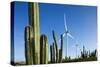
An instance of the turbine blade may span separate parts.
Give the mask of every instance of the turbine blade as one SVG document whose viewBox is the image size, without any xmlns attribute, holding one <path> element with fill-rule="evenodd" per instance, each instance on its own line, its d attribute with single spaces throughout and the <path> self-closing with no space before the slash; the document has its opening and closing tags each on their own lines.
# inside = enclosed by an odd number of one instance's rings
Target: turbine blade
<svg viewBox="0 0 100 67">
<path fill-rule="evenodd" d="M 69 33 L 67 33 L 67 37 L 68 36 L 73 39 L 75 38 Z"/>
<path fill-rule="evenodd" d="M 67 31 L 68 30 L 66 22 L 66 16 L 64 12 L 64 22 L 65 30 Z"/>
</svg>

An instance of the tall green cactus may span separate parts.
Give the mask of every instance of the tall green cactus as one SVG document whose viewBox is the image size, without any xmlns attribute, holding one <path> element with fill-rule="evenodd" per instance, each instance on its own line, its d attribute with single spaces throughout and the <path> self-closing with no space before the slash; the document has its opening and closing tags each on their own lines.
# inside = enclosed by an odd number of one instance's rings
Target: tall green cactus
<svg viewBox="0 0 100 67">
<path fill-rule="evenodd" d="M 48 47 L 47 36 L 45 39 L 46 42 L 45 47 L 44 53 L 45 51 L 45 58 L 44 63 L 47 64 L 48 64 Z"/>
<path fill-rule="evenodd" d="M 25 42 L 25 52 L 26 64 L 33 64 L 33 59 L 32 54 L 33 56 L 32 49 L 32 39 L 33 37 L 32 32 L 33 34 L 32 27 L 31 26 L 27 26 L 26 25 L 24 34 Z"/>
<path fill-rule="evenodd" d="M 51 63 L 53 63 L 53 47 L 54 46 L 50 45 L 50 55 Z"/>
<path fill-rule="evenodd" d="M 41 35 L 40 40 L 40 64 L 48 64 L 48 44 L 46 35 L 42 34 L 44 35 Z"/>
<path fill-rule="evenodd" d="M 62 62 L 63 52 L 63 35 L 61 35 L 61 48 L 59 50 L 59 62 L 61 63 Z"/>
<path fill-rule="evenodd" d="M 28 5 L 28 9 L 29 21 L 29 25 L 32 26 L 33 30 L 33 37 L 34 35 L 33 40 L 33 64 L 40 64 L 40 51 L 39 53 L 40 49 L 39 47 L 40 41 L 39 37 L 40 39 L 39 31 L 39 14 L 38 10 L 39 12 L 38 3 L 34 2 L 36 3 L 29 2 Z"/>
<path fill-rule="evenodd" d="M 53 31 L 52 30 L 54 42 L 56 51 L 56 63 L 59 62 L 59 53 L 57 41 L 55 32 Z"/>
<path fill-rule="evenodd" d="M 56 48 L 54 42 L 52 45 L 53 55 L 52 53 L 53 59 L 53 63 L 56 63 Z"/>
<path fill-rule="evenodd" d="M 61 61 L 61 49 L 59 49 L 59 64 Z"/>
</svg>

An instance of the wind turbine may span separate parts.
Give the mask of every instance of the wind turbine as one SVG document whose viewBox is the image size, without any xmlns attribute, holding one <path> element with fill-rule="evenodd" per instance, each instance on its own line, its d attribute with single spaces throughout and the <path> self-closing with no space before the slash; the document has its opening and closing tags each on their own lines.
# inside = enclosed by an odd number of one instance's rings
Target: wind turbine
<svg viewBox="0 0 100 67">
<path fill-rule="evenodd" d="M 67 56 L 67 49 L 68 41 L 68 37 L 69 37 L 73 39 L 75 38 L 70 34 L 68 28 L 67 27 L 66 20 L 66 16 L 64 12 L 64 24 L 65 32 L 62 34 L 64 39 L 65 35 L 67 38 L 66 51 L 66 58 Z M 59 39 L 59 44 L 61 41 L 61 39 Z"/>
<path fill-rule="evenodd" d="M 66 50 L 66 58 L 67 56 L 67 49 L 68 41 L 68 37 L 72 38 L 73 40 L 74 38 L 69 32 L 66 22 L 66 16 L 64 12 L 64 24 L 65 32 L 63 34 L 63 39 L 66 35 L 67 39 Z M 61 41 L 61 40 L 60 39 L 60 41 Z"/>
</svg>

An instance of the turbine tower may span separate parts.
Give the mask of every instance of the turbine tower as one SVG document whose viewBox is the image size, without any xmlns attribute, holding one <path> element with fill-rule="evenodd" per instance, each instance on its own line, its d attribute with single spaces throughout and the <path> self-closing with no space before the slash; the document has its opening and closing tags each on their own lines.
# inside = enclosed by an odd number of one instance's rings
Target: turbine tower
<svg viewBox="0 0 100 67">
<path fill-rule="evenodd" d="M 76 46 L 76 58 L 78 58 L 77 52 L 78 50 L 78 44 L 74 45 Z"/>
</svg>

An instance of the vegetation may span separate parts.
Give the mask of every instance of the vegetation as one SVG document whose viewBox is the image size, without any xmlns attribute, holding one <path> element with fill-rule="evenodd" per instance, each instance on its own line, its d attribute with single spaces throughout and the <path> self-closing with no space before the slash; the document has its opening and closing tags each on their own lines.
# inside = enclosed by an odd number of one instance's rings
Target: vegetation
<svg viewBox="0 0 100 67">
<path fill-rule="evenodd" d="M 96 49 L 93 51 L 92 52 L 85 50 L 85 47 L 83 45 L 83 51 L 81 51 L 81 56 L 78 56 L 78 58 L 71 59 L 70 55 L 69 57 L 65 57 L 65 59 L 63 59 L 63 63 L 70 62 L 76 62 L 89 61 L 96 61 L 97 59 L 97 50 Z"/>
<path fill-rule="evenodd" d="M 50 54 L 51 58 L 51 63 L 58 63 L 62 62 L 62 55 L 63 51 L 62 53 L 63 49 L 63 35 L 61 35 L 61 48 L 59 50 L 57 42 L 56 35 L 54 31 L 52 31 L 54 41 L 52 45 L 50 45 L 50 49 L 51 53 L 50 51 L 51 55 Z"/>
<path fill-rule="evenodd" d="M 33 45 L 32 44 L 33 40 L 32 42 L 33 37 L 32 33 L 33 35 L 32 28 L 31 26 L 26 26 L 25 29 L 25 52 L 26 64 L 33 64 L 33 56 L 32 58 L 33 54 L 33 48 L 32 50 L 33 46 L 32 48 Z"/>
<path fill-rule="evenodd" d="M 40 40 L 40 64 L 48 64 L 48 46 L 47 39 L 46 35 L 42 34 L 44 35 L 41 35 Z"/>
<path fill-rule="evenodd" d="M 34 60 L 30 63 L 32 64 L 40 64 L 40 39 L 39 26 L 39 14 L 38 16 L 39 12 L 37 11 L 39 11 L 38 7 L 38 3 L 34 3 L 30 2 L 28 4 L 28 12 L 29 20 L 29 24 L 27 25 L 31 26 L 33 30 L 32 29 L 33 33 L 32 32 L 33 37 L 32 40 L 31 38 L 32 42 L 30 45 L 32 44 L 32 47 L 31 47 L 33 51 L 32 50 L 33 54 L 34 55 L 30 55 L 34 58 L 31 60 Z M 29 31 L 29 33 L 30 33 L 30 32 Z M 33 62 L 34 63 L 32 63 L 32 62 Z"/>
</svg>

